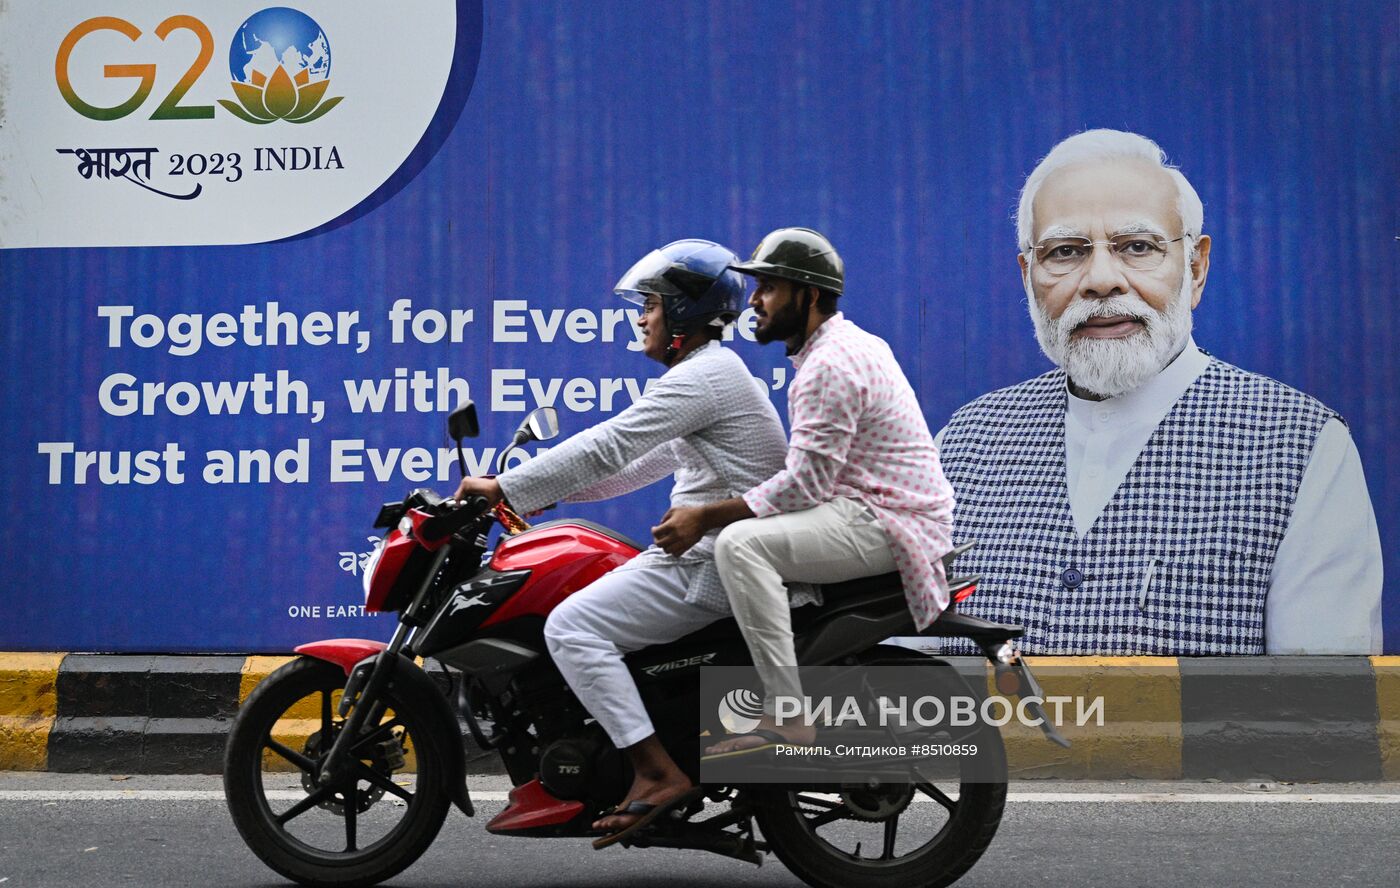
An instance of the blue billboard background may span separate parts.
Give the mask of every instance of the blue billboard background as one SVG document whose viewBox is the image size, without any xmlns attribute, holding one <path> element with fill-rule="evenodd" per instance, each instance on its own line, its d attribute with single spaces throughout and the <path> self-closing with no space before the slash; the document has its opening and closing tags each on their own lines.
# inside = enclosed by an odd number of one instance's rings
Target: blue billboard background
<svg viewBox="0 0 1400 888">
<path fill-rule="evenodd" d="M 485 3 L 475 81 L 456 79 L 424 144 L 391 185 L 341 224 L 284 242 L 232 247 L 10 250 L 0 253 L 4 311 L 3 594 L 12 617 L 0 626 L 0 650 L 277 651 L 321 635 L 387 635 L 383 619 L 289 616 L 290 609 L 358 604 L 360 579 L 339 567 L 341 551 L 366 551 L 376 507 L 420 484 L 403 479 L 331 484 L 325 458 L 329 440 L 360 439 L 377 448 L 444 445 L 443 417 L 432 412 L 351 413 L 341 382 L 444 367 L 468 381 L 484 418 L 479 448 L 504 444 L 522 412 L 490 413 L 493 368 L 520 368 L 540 378 L 654 376 L 660 368 L 618 342 L 493 342 L 493 302 L 525 299 L 533 309 L 616 308 L 611 283 L 644 252 L 678 237 L 712 237 L 745 255 L 767 230 L 793 224 L 827 232 L 847 261 L 847 315 L 892 343 L 935 430 L 965 401 L 1048 368 L 1034 341 L 1016 266 L 1012 214 L 1022 178 L 1056 141 L 1088 127 L 1136 130 L 1159 142 L 1201 193 L 1214 246 L 1209 281 L 1195 319 L 1197 343 L 1217 356 L 1312 394 L 1345 416 L 1360 450 L 1391 571 L 1385 586 L 1386 651 L 1400 653 L 1400 443 L 1397 118 L 1400 6 L 1379 0 L 1341 4 L 1278 2 L 1156 4 L 964 3 Z M 183 358 L 161 348 L 111 347 L 98 305 L 127 304 L 140 313 L 231 312 L 272 301 L 294 312 L 357 310 L 376 341 L 363 355 L 344 347 L 210 347 Z M 98 407 L 97 386 L 115 371 L 149 381 L 242 379 L 283 369 L 309 383 L 328 408 L 320 424 L 301 416 L 109 416 Z M 43 441 L 72 441 L 85 450 L 152 450 L 178 440 L 191 455 L 184 484 L 49 484 Z M 310 482 L 206 485 L 198 475 L 204 449 L 288 448 L 310 440 Z M 388 310 L 405 297 L 417 308 L 476 310 L 461 344 L 389 343 Z M 665 484 L 614 503 L 568 509 L 642 538 L 665 508 Z M 780 349 L 733 343 L 759 377 L 786 365 Z M 609 414 L 563 411 L 566 435 Z"/>
</svg>

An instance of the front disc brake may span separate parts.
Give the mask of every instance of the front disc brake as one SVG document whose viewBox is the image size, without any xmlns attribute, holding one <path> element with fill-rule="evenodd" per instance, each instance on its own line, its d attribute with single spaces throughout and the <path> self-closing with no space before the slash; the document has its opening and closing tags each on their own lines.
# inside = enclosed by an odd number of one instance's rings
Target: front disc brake
<svg viewBox="0 0 1400 888">
<path fill-rule="evenodd" d="M 394 771 L 404 766 L 404 753 L 399 737 L 395 735 L 375 746 L 370 767 L 387 778 L 391 778 Z M 361 781 L 356 781 L 356 813 L 365 813 L 384 796 L 384 789 L 372 784 L 362 789 L 357 788 Z M 340 816 L 345 814 L 347 792 L 342 787 L 317 806 Z M 321 735 L 319 731 L 309 735 L 302 753 L 315 762 L 328 750 L 322 750 Z M 311 773 L 303 771 L 301 775 L 301 784 L 308 795 L 320 789 Z"/>
</svg>

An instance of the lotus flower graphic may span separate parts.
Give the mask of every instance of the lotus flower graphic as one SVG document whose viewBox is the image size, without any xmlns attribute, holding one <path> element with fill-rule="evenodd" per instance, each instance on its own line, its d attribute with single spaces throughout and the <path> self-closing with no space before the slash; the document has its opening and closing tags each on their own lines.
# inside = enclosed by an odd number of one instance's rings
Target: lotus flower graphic
<svg viewBox="0 0 1400 888">
<path fill-rule="evenodd" d="M 232 42 L 229 58 L 232 87 L 238 102 L 220 98 L 219 103 L 229 112 L 250 123 L 265 124 L 279 119 L 294 123 L 307 123 L 324 115 L 337 105 L 343 97 L 324 98 L 329 86 L 331 55 L 328 39 L 318 24 L 302 12 L 284 7 L 272 7 L 253 14 L 238 30 Z"/>
</svg>

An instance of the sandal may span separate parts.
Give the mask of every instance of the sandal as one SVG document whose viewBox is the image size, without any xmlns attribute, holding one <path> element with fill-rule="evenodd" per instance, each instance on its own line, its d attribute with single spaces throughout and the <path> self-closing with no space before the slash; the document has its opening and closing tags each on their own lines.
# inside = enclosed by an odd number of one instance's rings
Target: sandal
<svg viewBox="0 0 1400 888">
<path fill-rule="evenodd" d="M 678 818 L 688 805 L 704 797 L 705 791 L 703 787 L 695 786 L 671 800 L 659 805 L 638 801 L 631 801 L 625 808 L 611 812 L 608 816 L 636 816 L 638 819 L 623 829 L 594 840 L 592 844 L 595 849 L 601 849 L 626 839 L 639 830 L 651 824 L 664 815 L 670 814 Z"/>
<path fill-rule="evenodd" d="M 771 751 L 779 745 L 793 745 L 789 739 L 778 733 L 767 729 L 757 729 L 753 731 L 725 738 L 723 742 L 748 737 L 755 737 L 767 741 L 761 745 L 733 750 L 726 752 L 705 754 L 701 758 L 701 762 L 711 761 Z"/>
</svg>

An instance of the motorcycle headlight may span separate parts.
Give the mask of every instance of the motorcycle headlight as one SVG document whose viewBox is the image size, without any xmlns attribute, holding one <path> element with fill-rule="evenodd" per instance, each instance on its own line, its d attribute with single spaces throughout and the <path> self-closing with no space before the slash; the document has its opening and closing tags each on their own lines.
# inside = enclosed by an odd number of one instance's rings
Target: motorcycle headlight
<svg viewBox="0 0 1400 888">
<path fill-rule="evenodd" d="M 374 574 L 385 547 L 385 541 L 381 539 L 375 546 L 368 559 L 362 574 L 362 582 L 366 604 L 368 604 Z"/>
</svg>

